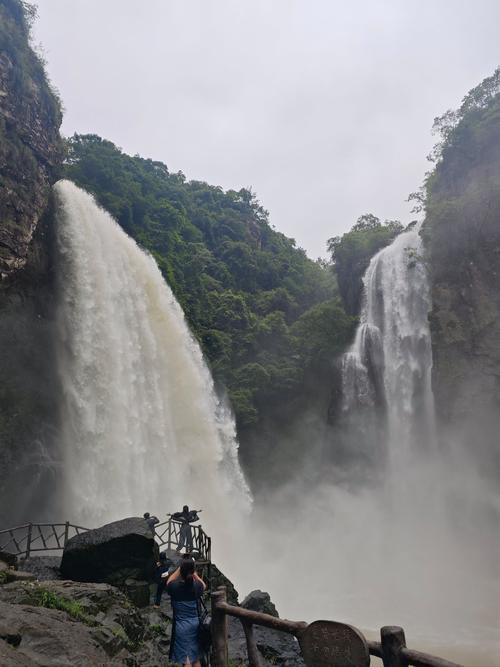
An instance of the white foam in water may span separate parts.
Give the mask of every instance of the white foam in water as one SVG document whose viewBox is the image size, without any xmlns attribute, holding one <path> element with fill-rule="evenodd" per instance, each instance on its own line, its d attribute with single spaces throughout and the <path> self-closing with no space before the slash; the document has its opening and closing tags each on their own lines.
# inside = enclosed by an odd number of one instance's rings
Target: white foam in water
<svg viewBox="0 0 500 667">
<path fill-rule="evenodd" d="M 154 259 L 139 248 L 107 213 L 98 207 L 91 196 L 67 180 L 56 184 L 60 295 L 59 320 L 61 335 L 60 369 L 64 394 L 62 417 L 62 451 L 64 471 L 64 492 L 61 500 L 67 517 L 88 527 L 148 511 L 166 519 L 165 512 L 180 510 L 184 504 L 204 510 L 203 525 L 213 537 L 216 552 L 230 549 L 231 535 L 251 505 L 250 493 L 239 465 L 234 422 L 215 394 L 212 380 L 199 346 L 188 329 L 182 310 L 164 280 Z"/>
</svg>

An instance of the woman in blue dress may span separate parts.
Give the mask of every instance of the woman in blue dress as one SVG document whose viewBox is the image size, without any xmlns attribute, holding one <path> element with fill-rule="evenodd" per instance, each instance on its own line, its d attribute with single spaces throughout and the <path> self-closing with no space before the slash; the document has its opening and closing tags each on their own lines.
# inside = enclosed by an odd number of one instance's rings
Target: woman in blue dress
<svg viewBox="0 0 500 667">
<path fill-rule="evenodd" d="M 169 578 L 166 588 L 167 592 L 170 596 L 174 613 L 174 624 L 172 634 L 170 654 L 170 660 L 186 666 L 201 667 L 200 658 L 200 652 L 198 639 L 199 633 L 199 622 L 198 601 L 202 596 L 206 586 L 202 579 L 195 573 L 195 564 L 193 558 L 184 558 L 181 564 Z"/>
</svg>

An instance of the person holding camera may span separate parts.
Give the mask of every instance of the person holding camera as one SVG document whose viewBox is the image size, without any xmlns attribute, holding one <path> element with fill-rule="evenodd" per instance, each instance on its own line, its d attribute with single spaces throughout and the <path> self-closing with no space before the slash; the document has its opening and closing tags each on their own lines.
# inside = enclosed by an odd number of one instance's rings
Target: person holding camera
<svg viewBox="0 0 500 667">
<path fill-rule="evenodd" d="M 174 519 L 181 522 L 179 540 L 179 544 L 176 550 L 179 553 L 185 546 L 187 551 L 192 551 L 192 532 L 190 524 L 199 520 L 198 514 L 203 510 L 189 510 L 189 508 L 186 504 L 183 508 L 182 512 L 177 512 L 169 515 Z"/>
<path fill-rule="evenodd" d="M 195 570 L 195 560 L 187 553 L 182 559 L 180 566 L 167 578 L 166 592 L 170 595 L 174 616 L 174 623 L 172 631 L 169 659 L 176 663 L 180 663 L 184 666 L 201 667 L 201 650 L 199 644 L 199 630 L 200 624 L 198 602 L 202 597 L 207 586 Z"/>
</svg>

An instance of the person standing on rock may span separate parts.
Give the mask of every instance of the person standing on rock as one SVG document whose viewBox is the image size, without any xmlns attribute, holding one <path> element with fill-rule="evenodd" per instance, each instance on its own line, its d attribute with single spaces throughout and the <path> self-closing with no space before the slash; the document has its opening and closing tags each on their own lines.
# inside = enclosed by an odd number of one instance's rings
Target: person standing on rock
<svg viewBox="0 0 500 667">
<path fill-rule="evenodd" d="M 179 541 L 176 551 L 180 552 L 185 545 L 186 549 L 189 553 L 192 549 L 192 532 L 190 524 L 199 520 L 198 514 L 203 510 L 189 510 L 189 508 L 186 504 L 183 508 L 182 512 L 177 512 L 169 515 L 174 519 L 181 522 Z"/>
<path fill-rule="evenodd" d="M 191 558 L 184 558 L 180 565 L 168 579 L 166 589 L 171 599 L 174 616 L 174 623 L 172 631 L 169 659 L 176 663 L 180 663 L 184 666 L 201 667 L 201 650 L 199 644 L 199 629 L 200 625 L 198 603 L 206 588 L 205 582 L 195 573 L 195 561 Z"/>
<path fill-rule="evenodd" d="M 159 523 L 159 519 L 155 516 L 151 516 L 149 512 L 145 512 L 143 516 L 148 526 L 154 535 L 155 535 L 155 525 Z"/>
</svg>

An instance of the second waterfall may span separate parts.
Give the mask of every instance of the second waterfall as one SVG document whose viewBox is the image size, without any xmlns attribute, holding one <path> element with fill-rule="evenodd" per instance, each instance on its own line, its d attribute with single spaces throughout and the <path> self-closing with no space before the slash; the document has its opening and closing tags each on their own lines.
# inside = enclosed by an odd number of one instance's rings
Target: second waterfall
<svg viewBox="0 0 500 667">
<path fill-rule="evenodd" d="M 360 414 L 365 415 L 361 423 L 364 432 L 356 434 L 367 441 L 367 448 L 373 448 L 373 454 L 387 457 L 390 466 L 404 466 L 418 449 L 429 449 L 434 441 L 434 404 L 431 385 L 432 353 L 428 316 L 430 309 L 430 295 L 420 235 L 420 225 L 414 225 L 373 257 L 363 279 L 364 292 L 359 324 L 353 344 L 342 360 L 343 400 L 342 412 L 360 423 Z"/>
<path fill-rule="evenodd" d="M 183 504 L 204 508 L 208 529 L 220 530 L 245 513 L 250 507 L 250 494 L 239 466 L 234 422 L 215 393 L 210 373 L 204 362 L 201 351 L 189 330 L 180 307 L 163 278 L 154 259 L 139 248 L 106 212 L 99 208 L 91 196 L 67 180 L 55 185 L 60 289 L 59 329 L 61 337 L 59 365 L 63 392 L 61 454 L 63 469 L 63 491 L 59 499 L 66 516 L 90 526 L 147 511 L 163 514 L 181 508 Z"/>
</svg>

